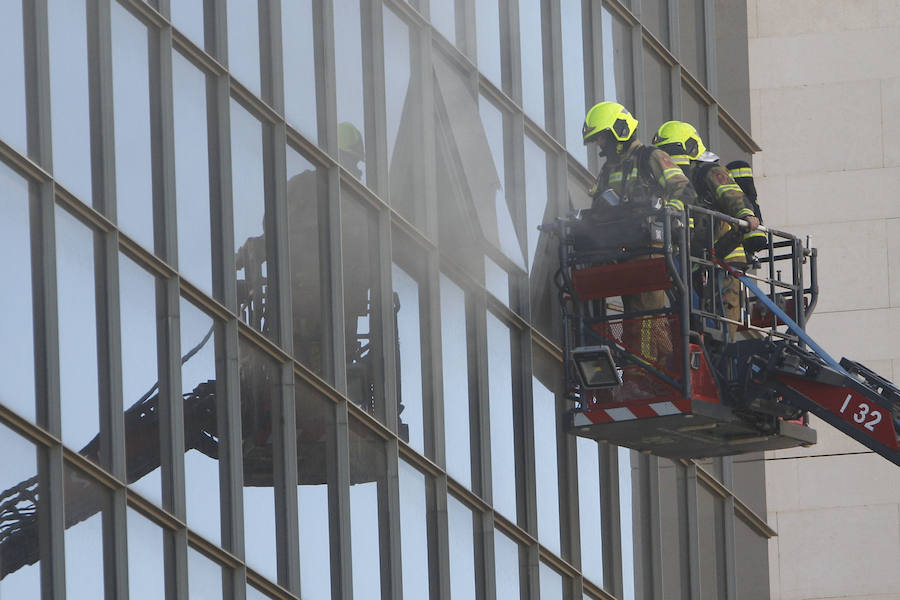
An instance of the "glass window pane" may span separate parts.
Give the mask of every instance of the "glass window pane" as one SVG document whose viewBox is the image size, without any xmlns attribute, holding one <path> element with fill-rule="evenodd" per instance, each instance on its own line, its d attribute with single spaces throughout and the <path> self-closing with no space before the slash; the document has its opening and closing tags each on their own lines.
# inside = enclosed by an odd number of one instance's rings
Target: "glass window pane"
<svg viewBox="0 0 900 600">
<path fill-rule="evenodd" d="M 123 404 L 125 411 L 126 460 L 129 484 L 148 499 L 161 505 L 161 475 L 158 448 L 161 438 L 159 415 L 159 400 L 157 358 L 156 313 L 156 283 L 154 277 L 131 260 L 120 253 L 119 261 Z"/>
<path fill-rule="evenodd" d="M 490 414 L 490 431 L 493 496 L 494 508 L 513 522 L 517 520 L 515 435 L 514 426 L 514 405 L 512 389 L 512 367 L 511 334 L 509 327 L 492 314 L 487 313 L 487 337 Z"/>
<path fill-rule="evenodd" d="M 504 142 L 505 120 L 503 112 L 484 97 L 479 96 L 479 112 L 497 172 L 499 183 L 495 196 L 495 204 L 497 224 L 497 240 L 490 239 L 509 258 L 518 266 L 525 270 L 523 251 L 520 245 L 513 219 L 504 190 L 505 183 L 505 159 Z"/>
<path fill-rule="evenodd" d="M 560 531 L 560 494 L 558 469 L 557 414 L 556 396 L 549 381 L 543 381 L 538 377 L 532 376 L 533 392 L 534 447 L 537 458 L 535 462 L 535 471 L 537 496 L 538 538 L 541 543 L 556 554 L 561 556 Z M 551 359 L 538 348 L 534 348 L 533 354 L 535 363 L 550 363 Z M 546 369 L 545 365 L 540 366 L 552 373 L 553 369 Z"/>
<path fill-rule="evenodd" d="M 489 257 L 484 256 L 485 286 L 486 290 L 498 300 L 506 306 L 510 306 L 510 288 L 509 273 Z"/>
<path fill-rule="evenodd" d="M 649 139 L 662 123 L 672 119 L 672 99 L 671 70 L 650 47 L 644 45 L 644 61 L 645 111 L 641 120 L 644 125 L 645 137 Z"/>
<path fill-rule="evenodd" d="M 550 200 L 548 192 L 548 178 L 547 155 L 543 148 L 526 135 L 525 140 L 525 181 L 526 215 L 527 257 L 530 272 L 533 272 L 538 255 L 538 243 L 540 239 L 545 238 L 549 241 L 549 236 L 544 234 L 537 229 L 540 224 L 551 221 L 556 213 L 555 206 Z"/>
<path fill-rule="evenodd" d="M 564 587 L 563 576 L 544 563 L 540 563 L 539 573 L 540 587 L 540 596 L 541 600 L 563 600 L 564 596 Z"/>
<path fill-rule="evenodd" d="M 265 235 L 265 180 L 263 160 L 263 124 L 236 101 L 231 99 L 232 184 L 234 223 L 234 244 L 238 283 L 238 300 L 241 319 L 254 328 L 268 335 L 272 335 L 271 323 L 266 311 L 266 294 L 269 288 L 268 279 L 267 245 Z"/>
<path fill-rule="evenodd" d="M 133 509 L 127 508 L 128 546 L 128 579 L 130 600 L 153 600 L 165 597 L 164 552 L 164 533 L 160 527 Z"/>
<path fill-rule="evenodd" d="M 350 493 L 352 582 L 354 591 L 368 598 L 380 598 L 382 574 L 388 572 L 388 553 L 382 550 L 380 536 L 381 523 L 380 516 L 387 509 L 383 505 L 387 495 L 385 442 L 352 417 L 349 424 L 351 480 Z"/>
<path fill-rule="evenodd" d="M 206 0 L 170 0 L 171 20 L 173 25 L 186 35 L 196 44 L 202 48 L 205 46 L 204 39 L 204 4 Z"/>
<path fill-rule="evenodd" d="M 377 225 L 374 214 L 359 201 L 344 192 L 342 200 L 342 232 L 345 326 L 348 390 L 349 398 L 377 417 L 384 419 L 382 369 L 382 342 L 380 334 L 380 294 L 378 274 L 378 248 Z"/>
<path fill-rule="evenodd" d="M 686 500 L 685 467 L 669 459 L 660 459 L 659 464 L 660 513 L 663 578 L 669 590 L 681 590 L 682 596 L 690 596 L 689 579 L 686 574 L 689 573 L 689 557 L 681 550 L 688 545 L 686 519 L 681 518 L 687 511 Z"/>
<path fill-rule="evenodd" d="M 276 533 L 273 458 L 274 449 L 271 436 L 273 403 L 280 402 L 279 394 L 281 389 L 278 365 L 265 354 L 242 337 L 239 345 L 241 393 L 242 443 L 244 487 L 243 491 L 245 554 L 248 565 L 273 581 L 277 581 Z"/>
<path fill-rule="evenodd" d="M 331 300 L 328 282 L 327 241 L 326 231 L 328 208 L 327 176 L 292 148 L 287 146 L 287 175 L 288 217 L 294 339 L 293 347 L 295 356 L 305 365 L 324 378 L 332 369 L 325 369 L 330 361 Z"/>
<path fill-rule="evenodd" d="M 334 0 L 334 14 L 340 18 L 335 18 L 335 44 L 337 115 L 339 126 L 339 158 L 343 166 L 365 183 L 365 116 L 364 103 L 366 96 L 366 88 L 363 70 L 363 62 L 361 10 L 361 0 Z"/>
<path fill-rule="evenodd" d="M 217 389 L 215 350 L 216 343 L 213 319 L 184 299 L 180 300 L 180 332 L 182 359 L 182 406 L 184 422 L 185 460 L 185 484 L 187 524 L 190 528 L 212 542 L 219 545 L 221 528 L 220 519 L 219 442 L 223 435 L 219 427 L 220 408 L 224 401 Z"/>
<path fill-rule="evenodd" d="M 450 582 L 451 598 L 476 598 L 475 556 L 473 515 L 470 509 L 452 496 L 448 496 L 448 523 L 449 545 Z"/>
<path fill-rule="evenodd" d="M 31 421 L 35 420 L 35 392 L 32 278 L 30 222 L 31 200 L 27 181 L 5 166 L 0 164 L 0 227 L 0 255 L 15 258 L 5 262 L 5 287 L 17 293 L 6 293 L 0 299 L 0 339 L 16 341 L 0 344 L 0 363 L 4 368 L 4 375 L 0 380 L 0 402 Z"/>
<path fill-rule="evenodd" d="M 567 150 L 586 167 L 588 158 L 586 146 L 582 142 L 581 130 L 586 113 L 585 94 L 583 20 L 582 17 L 582 4 L 578 2 L 561 2 L 560 7 L 562 34 L 561 40 L 565 107 L 565 137 Z"/>
<path fill-rule="evenodd" d="M 246 600 L 267 600 L 271 597 L 254 587 L 248 584 L 246 587 Z"/>
<path fill-rule="evenodd" d="M 385 6 L 383 10 L 384 16 L 384 32 L 385 78 L 388 83 L 385 90 L 390 194 L 391 205 L 411 223 L 421 226 L 425 221 L 424 190 L 421 142 L 422 120 L 422 103 L 420 97 L 420 75 L 417 68 L 418 62 L 411 59 L 419 42 L 415 29 L 411 27 L 394 12 Z"/>
<path fill-rule="evenodd" d="M 97 326 L 95 294 L 94 251 L 94 232 L 58 205 L 56 211 L 56 249 L 59 337 L 60 384 L 62 419 L 62 441 L 76 451 L 81 451 L 92 460 L 99 461 L 99 428 Z M 97 442 L 89 448 L 84 446 L 98 435 Z"/>
<path fill-rule="evenodd" d="M 641 22 L 650 30 L 653 35 L 665 45 L 669 46 L 668 25 L 669 14 L 668 9 L 668 0 L 641 0 L 640 10 L 641 12 Z"/>
<path fill-rule="evenodd" d="M 628 600 L 635 600 L 635 580 L 633 511 L 632 496 L 632 468 L 631 452 L 628 448 L 618 447 L 618 463 L 621 548 L 624 598 Z"/>
<path fill-rule="evenodd" d="M 621 103 L 629 110 L 634 112 L 634 92 L 632 40 L 632 27 L 617 16 L 613 15 L 606 7 L 602 7 L 601 12 L 604 99 Z"/>
<path fill-rule="evenodd" d="M 257 0 L 226 0 L 227 10 L 227 28 L 229 68 L 232 74 L 251 91 L 261 97 L 260 64 L 259 11 Z"/>
<path fill-rule="evenodd" d="M 86 6 L 84 0 L 49 0 L 47 5 L 49 24 L 49 46 L 53 172 L 56 180 L 86 203 L 92 203 L 90 119 L 89 108 Z"/>
<path fill-rule="evenodd" d="M 427 388 L 424 381 L 423 361 L 428 361 L 427 331 L 423 333 L 423 324 L 428 324 L 427 311 L 426 252 L 396 230 L 393 237 L 393 255 L 392 274 L 393 296 L 397 342 L 396 359 L 398 363 L 399 375 L 398 394 L 401 404 L 399 408 L 399 425 L 400 436 L 419 452 L 425 455 L 425 420 L 426 408 L 424 392 Z"/>
<path fill-rule="evenodd" d="M 597 442 L 580 437 L 576 437 L 578 485 L 579 497 L 578 505 L 580 522 L 579 529 L 581 544 L 581 569 L 584 576 L 593 581 L 595 585 L 603 587 L 603 562 L 601 506 L 600 468 Z"/>
<path fill-rule="evenodd" d="M 497 600 L 521 600 L 520 583 L 520 577 L 519 548 L 516 542 L 495 529 L 494 534 L 496 593 Z"/>
<path fill-rule="evenodd" d="M 207 123 L 207 77 L 179 52 L 173 52 L 174 120 L 174 148 L 175 152 L 177 223 L 179 270 L 183 276 L 207 294 L 212 295 L 212 255 Z"/>
<path fill-rule="evenodd" d="M 519 0 L 519 17 L 521 46 L 522 90 L 522 104 L 524 112 L 541 127 L 545 126 L 544 84 L 541 7 L 541 0 Z"/>
<path fill-rule="evenodd" d="M 39 536 L 46 523 L 39 520 L 42 491 L 39 482 L 35 446 L 5 426 L 0 425 L 0 445 L 3 449 L 4 458 L 0 463 L 0 514 L 3 524 L 0 528 L 0 555 L 4 559 L 0 563 L 0 598 L 41 598 L 41 581 L 39 547 Z"/>
<path fill-rule="evenodd" d="M 449 475 L 467 487 L 471 488 L 471 461 L 468 360 L 468 324 L 465 291 L 441 273 L 440 280 L 441 329 L 444 419 L 446 446 L 446 468 Z"/>
<path fill-rule="evenodd" d="M 103 521 L 102 511 L 108 508 L 108 498 L 106 490 L 87 476 L 65 463 L 63 468 L 65 505 L 65 520 L 66 528 L 64 536 L 66 576 L 66 586 L 68 590 L 77 590 L 80 598 L 104 598 Z M 157 552 L 161 555 L 162 548 L 158 547 Z"/>
<path fill-rule="evenodd" d="M 402 581 L 404 598 L 429 598 L 429 552 L 427 522 L 426 487 L 426 476 L 404 461 L 399 460 L 399 485 L 401 520 Z"/>
<path fill-rule="evenodd" d="M 557 200 L 549 193 L 548 181 L 550 170 L 546 151 L 526 135 L 525 140 L 525 176 L 526 230 L 530 279 L 531 313 L 535 326 L 553 339 L 557 338 L 554 332 L 561 328 L 558 309 L 557 288 L 553 278 L 559 267 L 558 240 L 549 233 L 537 230 L 540 224 L 552 222 L 558 213 Z"/>
<path fill-rule="evenodd" d="M 113 93 L 114 107 L 116 193 L 117 201 L 117 217 L 121 229 L 150 251 L 154 249 L 153 221 L 153 181 L 151 151 L 150 116 L 149 60 L 148 28 L 117 2 L 111 2 L 112 31 Z"/>
<path fill-rule="evenodd" d="M 333 403 L 322 398 L 306 383 L 298 378 L 295 383 L 298 471 L 298 501 L 301 586 L 304 598 L 331 598 L 331 569 L 330 536 L 331 514 L 329 499 L 336 483 L 335 420 Z M 351 461 L 355 463 L 359 457 L 351 454 Z"/>
<path fill-rule="evenodd" d="M 287 122 L 313 141 L 317 141 L 317 110 L 315 64 L 315 39 L 313 27 L 314 21 L 312 0 L 282 0 L 281 4 L 285 106 L 285 115 Z"/>
<path fill-rule="evenodd" d="M 448 40 L 455 45 L 456 41 L 456 19 L 455 0 L 447 0 L 440 2 L 431 2 L 429 6 L 431 22 L 436 29 Z"/>
<path fill-rule="evenodd" d="M 681 51 L 679 57 L 683 65 L 702 83 L 706 84 L 706 44 L 705 33 L 704 0 L 678 0 L 678 15 Z"/>
<path fill-rule="evenodd" d="M 494 82 L 497 87 L 502 87 L 501 55 L 500 16 L 500 3 L 495 0 L 475 0 L 475 7 L 477 62 L 479 71 Z"/>
<path fill-rule="evenodd" d="M 215 600 L 223 598 L 223 588 L 222 584 L 223 576 L 222 567 L 193 548 L 188 547 L 188 576 L 189 596 L 190 600 Z"/>
<path fill-rule="evenodd" d="M 4 81 L 4 92 L 0 97 L 0 138 L 24 154 L 27 150 L 25 72 L 23 1 L 7 1 L 0 4 L 0 56 L 5 57 L 0 63 L 0 81 Z"/>
</svg>

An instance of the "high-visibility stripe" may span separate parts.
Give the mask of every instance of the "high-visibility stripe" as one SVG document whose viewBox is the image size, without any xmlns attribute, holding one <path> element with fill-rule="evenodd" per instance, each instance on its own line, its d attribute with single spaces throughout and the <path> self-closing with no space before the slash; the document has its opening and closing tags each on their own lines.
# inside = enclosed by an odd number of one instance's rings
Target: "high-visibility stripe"
<svg viewBox="0 0 900 600">
<path fill-rule="evenodd" d="M 738 245 L 735 249 L 724 258 L 725 262 L 746 262 L 746 253 L 742 245 Z"/>
<path fill-rule="evenodd" d="M 663 171 L 663 175 L 665 179 L 669 179 L 677 175 L 683 175 L 683 171 L 677 167 L 668 168 Z"/>
<path fill-rule="evenodd" d="M 641 353 L 644 358 L 651 361 L 657 359 L 653 349 L 651 337 L 652 331 L 652 321 L 649 316 L 641 317 Z"/>
<path fill-rule="evenodd" d="M 684 203 L 678 199 L 672 198 L 667 201 L 666 204 L 669 207 L 674 208 L 681 211 L 684 211 Z"/>
<path fill-rule="evenodd" d="M 753 177 L 752 169 L 748 167 L 744 167 L 740 168 L 732 169 L 728 172 L 735 178 L 742 177 Z"/>
<path fill-rule="evenodd" d="M 733 184 L 729 183 L 718 186 L 715 191 L 716 197 L 719 198 L 725 193 L 729 191 L 736 191 L 742 193 L 741 188 L 737 184 Z"/>
<path fill-rule="evenodd" d="M 609 184 L 610 183 L 618 183 L 622 181 L 623 175 L 621 172 L 615 172 L 611 173 L 608 179 Z"/>
<path fill-rule="evenodd" d="M 755 231 L 749 232 L 744 234 L 743 238 L 745 239 L 753 237 L 760 237 L 765 238 L 766 236 L 765 232 L 764 232 L 756 230 Z"/>
<path fill-rule="evenodd" d="M 738 218 L 742 218 L 746 216 L 755 216 L 755 214 L 753 210 L 745 207 L 739 210 L 736 216 Z"/>
</svg>

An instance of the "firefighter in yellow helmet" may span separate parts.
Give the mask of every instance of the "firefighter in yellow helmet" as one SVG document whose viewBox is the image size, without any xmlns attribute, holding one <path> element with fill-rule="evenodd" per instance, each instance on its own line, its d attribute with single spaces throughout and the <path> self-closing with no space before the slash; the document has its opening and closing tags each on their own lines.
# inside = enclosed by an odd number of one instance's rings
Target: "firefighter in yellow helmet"
<svg viewBox="0 0 900 600">
<path fill-rule="evenodd" d="M 350 122 L 346 121 L 338 124 L 338 130 L 339 162 L 346 168 L 357 178 L 361 178 L 363 172 L 358 163 L 365 161 L 365 153 L 362 135 L 356 126 Z"/>
<path fill-rule="evenodd" d="M 585 145 L 596 144 L 600 155 L 606 160 L 590 193 L 594 197 L 608 189 L 615 191 L 619 197 L 632 203 L 648 202 L 655 197 L 661 198 L 667 206 L 684 211 L 684 205 L 695 203 L 696 195 L 687 177 L 666 153 L 651 146 L 644 146 L 637 137 L 638 120 L 621 104 L 614 102 L 599 102 L 587 112 L 582 132 Z M 643 316 L 639 327 L 627 326 L 623 333 L 623 344 L 633 352 L 652 362 L 660 364 L 672 353 L 672 342 L 667 323 L 660 319 Z M 626 313 L 663 309 L 666 302 L 665 291 L 654 291 L 622 296 L 623 306 Z"/>
<path fill-rule="evenodd" d="M 707 150 L 695 128 L 687 122 L 669 121 L 660 126 L 652 141 L 653 145 L 669 154 L 690 179 L 702 205 L 733 217 L 746 220 L 750 227 L 745 236 L 751 235 L 760 223 L 752 204 L 726 168 L 718 164 L 718 157 Z M 730 275 L 726 274 L 721 284 L 721 293 L 725 316 L 736 321 L 740 319 L 739 282 Z M 721 259 L 736 268 L 745 269 L 749 261 L 743 246 L 740 244 Z M 713 236 L 717 240 L 731 230 L 732 226 L 724 222 L 719 222 Z M 734 333 L 737 325 L 729 325 L 729 331 Z M 703 236 L 701 226 L 697 236 Z"/>
</svg>

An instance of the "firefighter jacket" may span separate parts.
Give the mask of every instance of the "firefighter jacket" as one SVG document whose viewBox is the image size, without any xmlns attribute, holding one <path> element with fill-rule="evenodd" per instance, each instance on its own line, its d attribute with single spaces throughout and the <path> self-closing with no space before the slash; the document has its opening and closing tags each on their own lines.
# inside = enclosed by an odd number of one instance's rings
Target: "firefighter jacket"
<svg viewBox="0 0 900 600">
<path fill-rule="evenodd" d="M 756 215 L 753 207 L 738 184 L 734 180 L 727 169 L 716 162 L 698 162 L 691 167 L 691 181 L 698 195 L 701 204 L 705 205 L 716 211 L 741 219 Z M 725 262 L 736 264 L 746 264 L 748 260 L 743 245 L 739 245 L 724 257 Z M 732 226 L 721 221 L 717 226 L 714 238 L 717 240 L 730 230 Z"/>
<path fill-rule="evenodd" d="M 591 197 L 608 189 L 612 189 L 622 198 L 634 202 L 659 197 L 670 207 L 683 211 L 685 204 L 696 204 L 696 194 L 687 177 L 666 152 L 650 146 L 645 146 L 635 139 L 621 158 L 607 160 L 590 192 Z"/>
</svg>

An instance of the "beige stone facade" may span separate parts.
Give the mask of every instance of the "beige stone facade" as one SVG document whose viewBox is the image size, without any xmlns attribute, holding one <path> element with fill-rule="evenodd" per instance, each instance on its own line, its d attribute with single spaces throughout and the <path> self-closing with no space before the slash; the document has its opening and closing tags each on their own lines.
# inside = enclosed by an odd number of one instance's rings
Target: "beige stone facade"
<svg viewBox="0 0 900 600">
<path fill-rule="evenodd" d="M 900 379 L 900 59 L 900 3 L 895 0 L 750 0 L 748 4 L 750 76 L 753 137 L 764 150 L 753 157 L 761 205 L 769 224 L 808 236 L 819 249 L 821 299 L 808 331 L 833 355 L 857 360 L 890 379 Z M 776 600 L 822 599 L 873 600 L 900 599 L 900 469 L 819 421 L 815 424 L 821 441 L 815 447 L 768 454 L 766 466 L 768 521 L 779 534 L 770 543 L 771 597 Z"/>
</svg>

